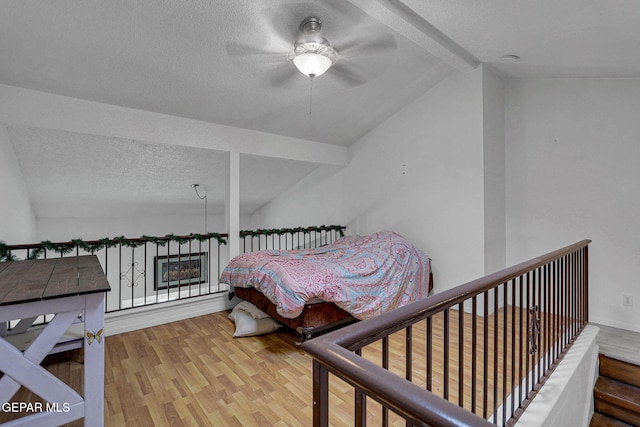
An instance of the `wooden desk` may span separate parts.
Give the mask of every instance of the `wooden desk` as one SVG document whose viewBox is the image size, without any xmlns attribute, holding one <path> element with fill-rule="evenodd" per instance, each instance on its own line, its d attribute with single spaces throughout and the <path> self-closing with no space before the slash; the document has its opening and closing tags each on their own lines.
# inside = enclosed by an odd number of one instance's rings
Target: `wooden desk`
<svg viewBox="0 0 640 427">
<path fill-rule="evenodd" d="M 84 417 L 86 426 L 104 426 L 104 294 L 110 287 L 97 258 L 93 255 L 25 261 L 0 262 L 0 323 L 19 320 L 19 330 L 30 324 L 39 316 L 47 314 L 56 315 L 23 353 L 9 343 L 5 337 L 0 337 L 0 371 L 5 374 L 0 379 L 0 411 L 25 413 L 24 417 L 8 422 L 2 426 L 57 426 Z M 43 368 L 40 363 L 80 314 L 84 323 L 84 397 Z M 42 405 L 10 401 L 22 384 L 45 401 Z"/>
</svg>

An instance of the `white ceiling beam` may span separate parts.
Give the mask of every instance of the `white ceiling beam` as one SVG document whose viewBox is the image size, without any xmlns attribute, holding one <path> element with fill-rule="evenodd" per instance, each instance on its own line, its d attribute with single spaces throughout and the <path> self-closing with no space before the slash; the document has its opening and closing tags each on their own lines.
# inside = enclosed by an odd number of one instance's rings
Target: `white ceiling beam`
<svg viewBox="0 0 640 427">
<path fill-rule="evenodd" d="M 348 1 L 372 17 L 408 39 L 456 69 L 463 72 L 471 71 L 479 65 L 480 61 L 470 53 L 460 46 L 400 0 L 350 0 Z"/>
<path fill-rule="evenodd" d="M 234 151 L 245 154 L 331 165 L 346 166 L 348 162 L 348 151 L 346 147 L 283 136 L 157 113 L 79 99 L 0 84 L 0 123 L 6 125 L 18 125 L 134 140 L 200 148 L 229 152 Z"/>
</svg>

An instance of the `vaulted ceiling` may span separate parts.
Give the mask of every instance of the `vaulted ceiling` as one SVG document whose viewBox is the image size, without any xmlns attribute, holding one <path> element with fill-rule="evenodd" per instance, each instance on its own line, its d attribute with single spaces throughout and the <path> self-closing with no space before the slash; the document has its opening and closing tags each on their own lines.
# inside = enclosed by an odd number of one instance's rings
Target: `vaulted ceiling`
<svg viewBox="0 0 640 427">
<path fill-rule="evenodd" d="M 348 146 L 451 73 L 470 70 L 484 62 L 508 78 L 591 77 L 640 77 L 640 60 L 636 44 L 640 37 L 640 3 L 634 0 L 540 0 L 535 2 L 451 0 L 334 0 L 312 1 L 278 0 L 191 1 L 3 0 L 0 4 L 0 84 L 328 144 Z M 142 204 L 171 213 L 198 203 L 188 183 L 198 182 L 209 186 L 213 198 L 223 200 L 223 191 L 214 184 L 224 178 L 226 153 L 94 135 L 75 134 L 7 124 L 37 216 L 69 216 L 62 194 L 72 186 L 75 200 L 85 200 L 85 215 L 112 214 L 104 206 L 127 206 L 120 214 L 143 212 Z M 244 156 L 241 207 L 245 215 L 250 213 L 318 166 L 314 163 Z M 297 72 L 287 57 L 297 36 L 299 23 L 308 16 L 318 16 L 323 22 L 322 33 L 339 52 L 335 67 L 313 81 Z M 505 62 L 503 55 L 518 55 L 519 62 Z"/>
</svg>

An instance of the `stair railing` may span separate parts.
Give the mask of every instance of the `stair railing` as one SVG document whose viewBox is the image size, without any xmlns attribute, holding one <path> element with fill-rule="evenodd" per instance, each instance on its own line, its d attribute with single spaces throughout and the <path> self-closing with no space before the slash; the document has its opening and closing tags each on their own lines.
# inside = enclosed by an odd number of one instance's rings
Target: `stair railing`
<svg viewBox="0 0 640 427">
<path fill-rule="evenodd" d="M 335 377 L 354 388 L 353 414 L 354 426 L 389 425 L 397 418 L 408 425 L 460 426 L 513 425 L 550 375 L 588 322 L 588 247 L 590 239 L 577 243 L 432 296 L 426 299 L 313 339 L 303 344 L 302 348 L 313 356 L 313 405 L 314 427 L 332 425 L 329 392 Z"/>
<path fill-rule="evenodd" d="M 226 244 L 227 234 L 213 233 L 200 234 L 176 235 L 171 234 L 162 237 L 144 236 L 137 238 L 120 237 L 86 241 L 79 239 L 63 242 L 52 242 L 48 241 L 32 244 L 6 245 L 0 242 L 0 261 L 24 260 L 53 257 L 77 256 L 89 254 L 96 255 L 111 286 L 111 291 L 107 293 L 105 300 L 105 312 L 108 313 L 154 305 L 161 303 L 226 292 L 227 288 L 219 283 L 221 256 L 221 247 Z"/>
</svg>

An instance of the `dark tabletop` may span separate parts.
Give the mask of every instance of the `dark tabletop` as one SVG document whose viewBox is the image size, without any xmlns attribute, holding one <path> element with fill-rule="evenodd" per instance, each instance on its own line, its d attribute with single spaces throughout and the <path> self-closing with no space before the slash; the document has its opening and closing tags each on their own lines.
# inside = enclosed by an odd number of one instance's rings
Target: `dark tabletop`
<svg viewBox="0 0 640 427">
<path fill-rule="evenodd" d="M 14 304 L 100 292 L 109 291 L 110 286 L 99 262 L 95 255 L 20 261 L 0 262 L 0 306 Z"/>
</svg>

